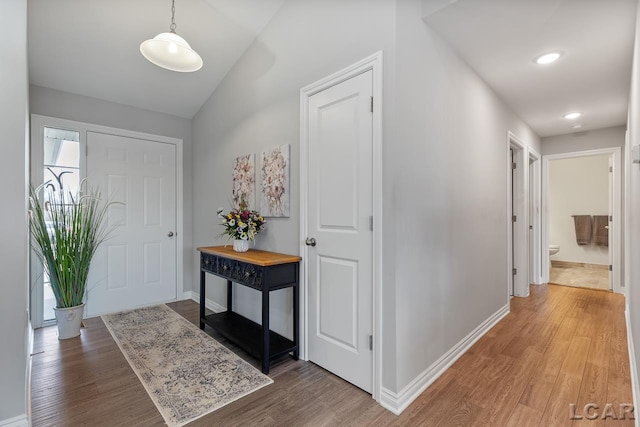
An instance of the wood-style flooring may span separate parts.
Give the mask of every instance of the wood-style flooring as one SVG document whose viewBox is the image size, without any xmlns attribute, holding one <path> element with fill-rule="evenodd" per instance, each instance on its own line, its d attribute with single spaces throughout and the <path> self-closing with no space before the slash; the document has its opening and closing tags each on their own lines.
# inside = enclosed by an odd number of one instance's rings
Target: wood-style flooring
<svg viewBox="0 0 640 427">
<path fill-rule="evenodd" d="M 270 375 L 275 383 L 193 422 L 189 426 L 357 426 L 361 425 L 398 426 L 633 426 L 632 420 L 613 420 L 611 414 L 622 416 L 618 404 L 632 403 L 623 296 L 612 293 L 551 285 L 531 286 L 531 297 L 512 299 L 510 313 L 480 340 L 398 417 L 385 410 L 366 393 L 311 363 L 286 358 L 273 366 Z M 87 319 L 81 338 L 63 341 L 57 341 L 55 327 L 36 330 L 32 374 L 32 419 L 35 426 L 163 426 L 163 420 L 100 319 Z M 576 408 L 574 414 L 582 416 L 585 403 L 594 403 L 600 408 L 589 413 L 602 415 L 607 403 L 613 404 L 606 420 L 570 420 L 570 406 L 573 402 Z M 168 305 L 195 324 L 198 319 L 198 305 L 191 300 Z M 257 367 L 257 362 L 207 328 L 207 332 Z"/>
</svg>

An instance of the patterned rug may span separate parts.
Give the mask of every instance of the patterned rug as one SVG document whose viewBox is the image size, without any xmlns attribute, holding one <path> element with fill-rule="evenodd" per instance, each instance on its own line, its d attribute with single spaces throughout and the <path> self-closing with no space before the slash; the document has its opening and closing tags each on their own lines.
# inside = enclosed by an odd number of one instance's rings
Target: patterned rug
<svg viewBox="0 0 640 427">
<path fill-rule="evenodd" d="M 165 305 L 158 305 L 114 314 L 101 316 L 106 326 L 168 425 L 174 427 L 182 426 L 215 410 L 272 383 L 269 378 Z"/>
</svg>

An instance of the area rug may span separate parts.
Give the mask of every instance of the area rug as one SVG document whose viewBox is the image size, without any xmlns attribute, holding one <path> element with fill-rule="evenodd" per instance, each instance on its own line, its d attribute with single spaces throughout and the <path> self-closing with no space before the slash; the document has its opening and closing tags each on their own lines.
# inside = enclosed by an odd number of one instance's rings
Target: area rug
<svg viewBox="0 0 640 427">
<path fill-rule="evenodd" d="M 109 315 L 101 316 L 106 326 L 168 425 L 172 427 L 182 426 L 215 410 L 272 383 L 269 378 L 165 305 L 159 305 Z"/>
</svg>

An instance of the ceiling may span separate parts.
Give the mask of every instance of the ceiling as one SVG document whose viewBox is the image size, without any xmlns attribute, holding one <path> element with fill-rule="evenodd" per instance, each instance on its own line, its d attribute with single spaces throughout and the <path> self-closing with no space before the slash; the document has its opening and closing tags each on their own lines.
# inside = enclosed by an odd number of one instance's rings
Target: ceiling
<svg viewBox="0 0 640 427">
<path fill-rule="evenodd" d="M 499 95 L 541 137 L 626 124 L 637 2 L 633 0 L 423 0 L 423 18 Z M 563 56 L 553 64 L 541 66 L 533 60 L 541 54 L 556 50 L 563 51 Z M 561 117 L 570 110 L 582 112 L 583 116 L 572 122 Z M 576 130 L 570 127 L 577 122 L 585 124 L 582 129 Z"/>
<path fill-rule="evenodd" d="M 98 1 L 76 0 L 28 0 L 29 67 L 31 84 L 42 86 L 192 119 L 229 70 L 280 8 L 285 0 L 202 0 L 176 1 L 176 30 L 202 57 L 204 65 L 200 71 L 193 73 L 176 73 L 162 69 L 148 62 L 138 51 L 141 42 L 169 29 L 171 18 L 171 0 L 120 0 Z"/>
<path fill-rule="evenodd" d="M 509 106 L 542 137 L 577 131 L 570 127 L 576 122 L 584 123 L 584 130 L 620 125 L 626 122 L 635 22 L 636 0 L 423 0 L 423 18 L 499 95 Z M 176 4 L 177 33 L 185 38 L 203 58 L 204 67 L 196 73 L 176 73 L 154 66 L 142 57 L 138 48 L 142 41 L 168 30 L 170 22 L 170 0 L 117 0 L 103 1 L 71 0 L 28 0 L 30 82 L 33 84 L 187 118 L 192 118 L 238 59 L 277 12 L 286 0 L 178 0 Z M 545 66 L 534 64 L 534 57 L 552 50 L 560 50 L 564 54 L 556 63 Z M 580 111 L 584 116 L 571 123 L 561 117 L 569 111 Z"/>
</svg>

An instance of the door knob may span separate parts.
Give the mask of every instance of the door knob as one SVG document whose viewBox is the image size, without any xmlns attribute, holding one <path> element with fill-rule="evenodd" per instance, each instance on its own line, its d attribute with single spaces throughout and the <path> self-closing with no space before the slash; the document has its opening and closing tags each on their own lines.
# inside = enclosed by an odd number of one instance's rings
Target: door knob
<svg viewBox="0 0 640 427">
<path fill-rule="evenodd" d="M 174 232 L 170 231 L 168 234 L 168 237 L 173 237 L 174 236 Z"/>
<path fill-rule="evenodd" d="M 305 243 L 308 246 L 316 246 L 316 239 L 314 238 L 306 238 Z"/>
</svg>

